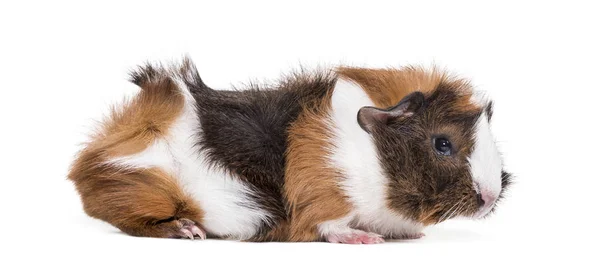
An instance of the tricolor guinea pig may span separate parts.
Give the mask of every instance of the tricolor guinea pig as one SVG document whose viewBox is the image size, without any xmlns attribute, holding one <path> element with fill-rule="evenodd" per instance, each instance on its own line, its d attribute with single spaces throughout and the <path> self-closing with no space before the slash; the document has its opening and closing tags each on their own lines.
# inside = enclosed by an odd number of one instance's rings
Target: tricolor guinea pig
<svg viewBox="0 0 600 265">
<path fill-rule="evenodd" d="M 346 67 L 311 72 L 303 71 L 292 74 L 271 85 L 252 85 L 242 90 L 214 90 L 204 84 L 192 62 L 185 58 L 181 63 L 168 66 L 146 64 L 132 73 L 130 80 L 141 88 L 138 94 L 113 110 L 74 161 L 68 176 L 74 183 L 88 215 L 105 221 L 132 236 L 171 238 L 225 238 L 252 241 L 323 241 L 341 243 L 380 243 L 387 239 L 412 239 L 421 237 L 423 228 L 455 217 L 482 218 L 492 212 L 512 178 L 505 170 L 490 129 L 493 104 L 475 92 L 467 81 L 452 77 L 438 70 L 409 67 L 394 69 L 373 69 Z"/>
</svg>

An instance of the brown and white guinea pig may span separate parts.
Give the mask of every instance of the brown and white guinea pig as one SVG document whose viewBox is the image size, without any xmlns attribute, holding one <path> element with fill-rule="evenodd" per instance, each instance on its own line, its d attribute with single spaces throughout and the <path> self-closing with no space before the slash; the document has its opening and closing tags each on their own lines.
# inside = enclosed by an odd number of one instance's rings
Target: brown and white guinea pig
<svg viewBox="0 0 600 265">
<path fill-rule="evenodd" d="M 482 218 L 493 210 L 510 180 L 510 174 L 504 172 L 501 158 L 489 128 L 493 104 L 478 96 L 466 81 L 453 78 L 439 71 L 410 67 L 395 69 L 373 69 L 341 67 L 329 71 L 293 74 L 268 87 L 253 86 L 241 91 L 214 90 L 205 85 L 190 60 L 186 59 L 180 64 L 166 67 L 145 65 L 132 73 L 132 82 L 142 88 L 138 95 L 113 111 L 74 162 L 68 177 L 75 183 L 87 214 L 110 223 L 126 233 L 135 236 L 174 238 L 229 238 L 253 241 L 323 241 L 345 243 L 381 243 L 386 238 L 407 239 L 420 238 L 423 227 L 456 217 Z"/>
</svg>

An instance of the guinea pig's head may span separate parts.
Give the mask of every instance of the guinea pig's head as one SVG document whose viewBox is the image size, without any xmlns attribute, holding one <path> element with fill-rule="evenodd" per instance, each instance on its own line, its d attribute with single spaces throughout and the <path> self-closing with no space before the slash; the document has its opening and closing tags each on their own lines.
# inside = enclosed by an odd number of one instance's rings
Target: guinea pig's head
<svg viewBox="0 0 600 265">
<path fill-rule="evenodd" d="M 438 223 L 453 217 L 483 218 L 493 211 L 506 188 L 509 184 L 511 175 L 503 170 L 503 163 L 490 129 L 490 123 L 492 116 L 492 102 L 478 98 L 466 83 L 440 82 L 434 89 L 424 92 L 413 92 L 407 95 L 396 105 L 385 109 L 367 106 L 360 109 L 357 119 L 361 128 L 371 135 L 377 149 L 382 168 L 389 181 L 387 194 L 389 207 L 407 217 L 424 224 Z"/>
</svg>

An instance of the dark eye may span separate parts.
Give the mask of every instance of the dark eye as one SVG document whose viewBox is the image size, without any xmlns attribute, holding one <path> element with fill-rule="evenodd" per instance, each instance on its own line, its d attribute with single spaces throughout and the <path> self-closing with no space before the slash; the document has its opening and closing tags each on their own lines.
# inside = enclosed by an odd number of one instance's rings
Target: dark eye
<svg viewBox="0 0 600 265">
<path fill-rule="evenodd" d="M 442 137 L 437 137 L 439 138 L 434 138 L 434 146 L 435 148 L 440 154 L 448 156 L 451 155 L 452 151 L 452 145 L 450 141 L 446 138 Z"/>
</svg>

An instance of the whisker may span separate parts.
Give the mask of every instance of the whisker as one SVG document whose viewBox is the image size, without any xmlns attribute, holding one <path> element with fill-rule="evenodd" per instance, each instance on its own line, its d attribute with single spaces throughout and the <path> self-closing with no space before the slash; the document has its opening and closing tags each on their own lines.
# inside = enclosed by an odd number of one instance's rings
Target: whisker
<svg viewBox="0 0 600 265">
<path fill-rule="evenodd" d="M 447 219 L 445 219 L 452 210 L 456 207 L 457 207 L 460 202 L 459 200 L 458 202 L 457 202 L 444 213 L 440 218 L 437 223 L 440 223 L 446 220 Z"/>
<path fill-rule="evenodd" d="M 448 220 L 453 217 L 453 215 L 458 209 L 462 207 L 463 201 L 464 200 L 461 200 L 457 202 L 457 207 L 455 207 L 453 211 L 448 215 L 446 216 L 446 220 Z"/>
<path fill-rule="evenodd" d="M 460 202 L 461 201 L 457 202 L 452 206 L 452 207 L 448 209 L 445 213 L 440 219 L 440 223 L 446 220 L 448 216 L 452 211 L 455 207 L 458 207 L 458 205 Z"/>
<path fill-rule="evenodd" d="M 455 208 L 453 212 L 446 217 L 446 220 L 454 217 L 454 215 L 457 211 L 459 208 L 463 208 L 466 203 L 467 202 L 463 199 L 459 201 L 460 205 L 460 206 Z"/>
<path fill-rule="evenodd" d="M 453 214 L 453 218 L 461 214 L 462 210 L 464 209 L 468 202 L 467 200 L 463 200 L 465 201 L 460 205 L 462 206 L 458 208 Z"/>
</svg>

